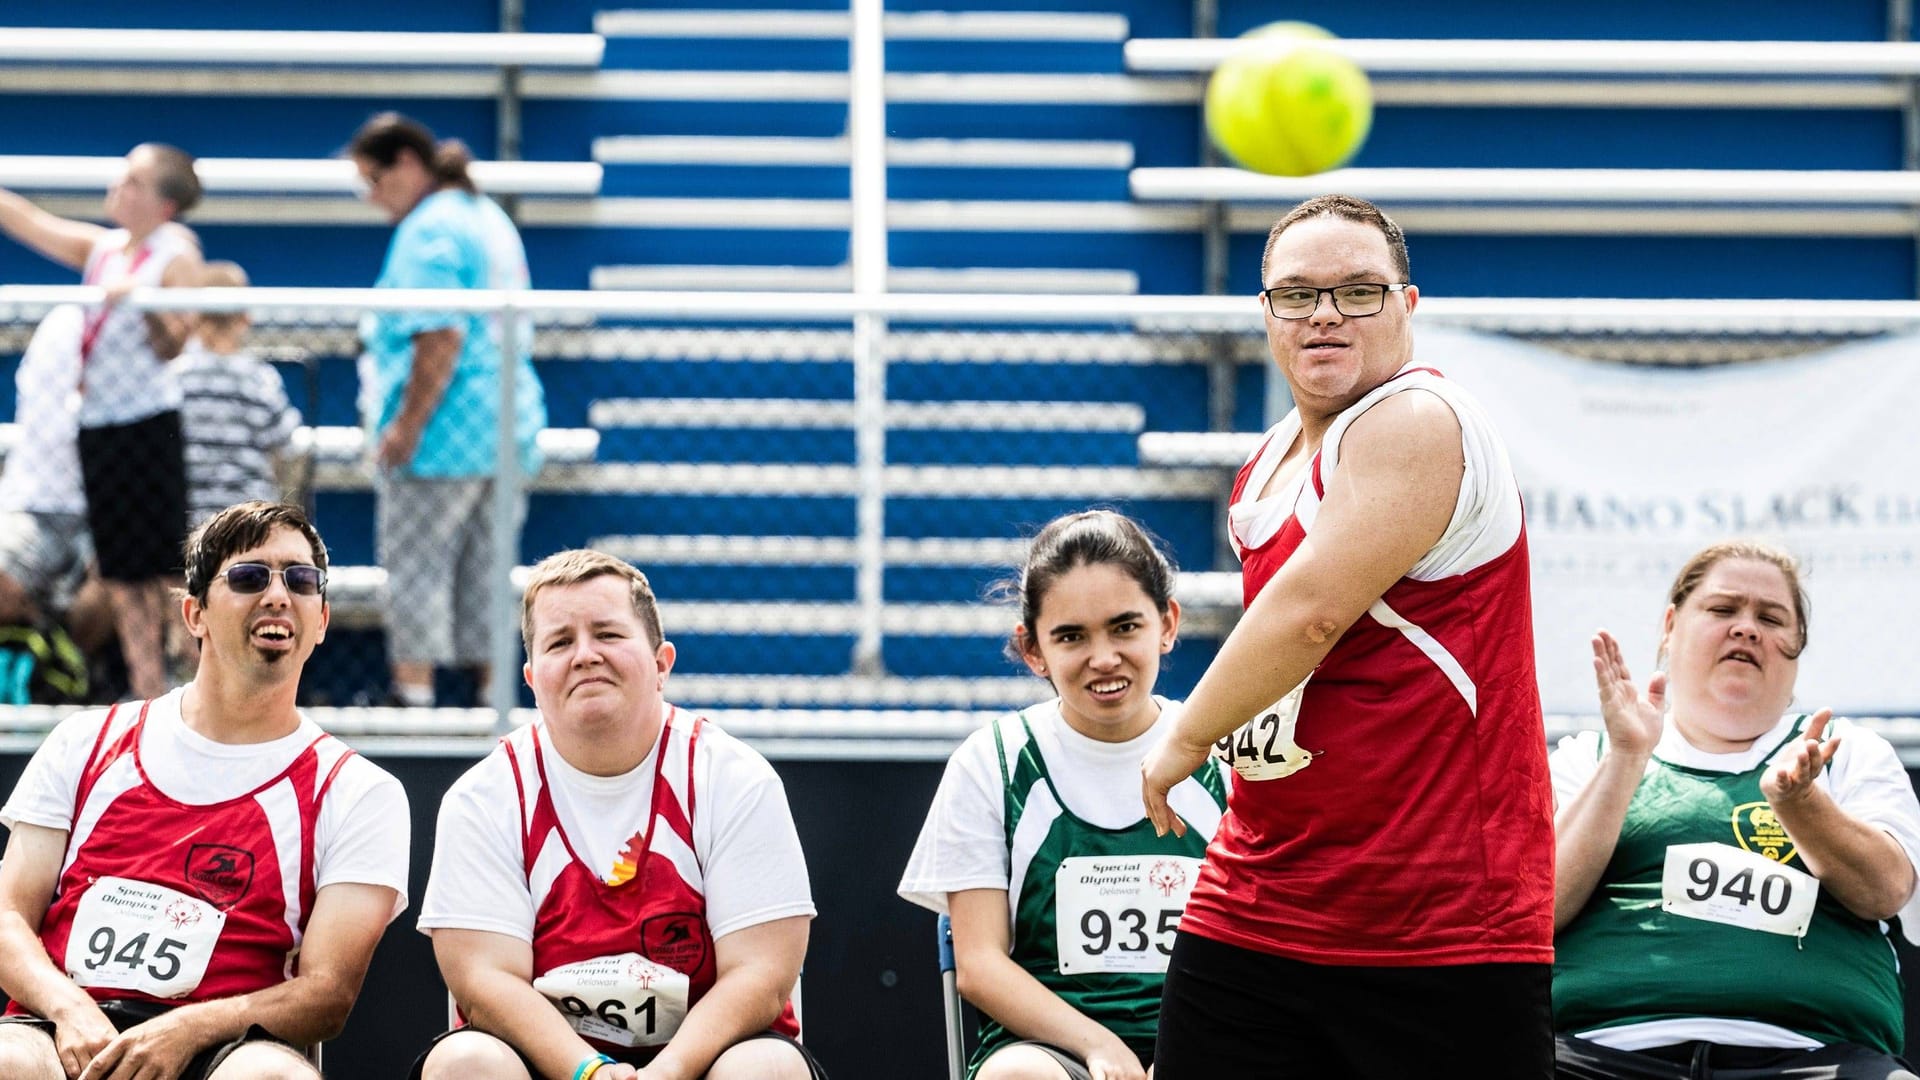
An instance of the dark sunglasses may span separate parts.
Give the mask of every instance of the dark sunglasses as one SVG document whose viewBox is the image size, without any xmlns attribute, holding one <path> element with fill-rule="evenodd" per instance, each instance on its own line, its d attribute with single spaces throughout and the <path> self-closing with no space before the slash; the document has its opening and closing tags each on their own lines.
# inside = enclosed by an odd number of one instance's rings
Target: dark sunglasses
<svg viewBox="0 0 1920 1080">
<path fill-rule="evenodd" d="M 277 569 L 262 563 L 247 562 L 234 564 L 226 568 L 219 576 L 224 577 L 230 589 L 237 594 L 256 594 L 267 590 L 274 576 L 280 576 L 289 592 L 297 595 L 310 596 L 321 594 L 326 584 L 326 572 L 317 566 L 302 564 L 289 565 L 283 569 Z"/>
</svg>

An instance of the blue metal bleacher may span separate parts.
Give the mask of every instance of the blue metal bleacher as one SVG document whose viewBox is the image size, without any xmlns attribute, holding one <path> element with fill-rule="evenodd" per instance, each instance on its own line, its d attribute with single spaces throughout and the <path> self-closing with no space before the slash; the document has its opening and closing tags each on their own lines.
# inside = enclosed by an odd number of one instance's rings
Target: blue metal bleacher
<svg viewBox="0 0 1920 1080">
<path fill-rule="evenodd" d="M 524 30 L 604 39 L 598 67 L 535 67 L 517 74 L 519 153 L 531 160 L 601 167 L 598 192 L 515 197 L 537 285 L 545 288 L 845 289 L 848 285 L 847 5 L 830 1 L 677 0 L 669 6 L 561 0 L 527 6 Z M 887 14 L 890 287 L 901 290 L 1155 294 L 1205 291 L 1207 199 L 1137 197 L 1129 182 L 1145 171 L 1203 166 L 1198 74 L 1130 67 L 1132 44 L 1193 35 L 1195 5 L 1163 0 L 893 0 Z M 588 540 L 620 545 L 654 570 L 664 596 L 689 603 L 846 605 L 853 599 L 852 346 L 845 330 L 681 328 L 609 320 L 541 330 L 536 353 L 555 426 L 597 432 L 593 459 L 552 465 L 536 484 L 521 561 Z M 903 545 L 1006 541 L 1061 511 L 1104 501 L 1142 514 L 1191 570 L 1215 567 L 1217 465 L 1167 465 L 1139 449 L 1158 435 L 1261 427 L 1265 373 L 1257 347 L 1109 330 L 1040 332 L 1016 327 L 899 329 L 889 338 L 889 537 Z M 1906 89 L 1888 78 L 1714 79 L 1452 75 L 1403 70 L 1376 74 L 1377 121 L 1358 168 L 1649 168 L 1898 170 L 1905 162 Z M 1394 208 L 1414 237 L 1415 276 L 1433 295 L 1910 297 L 1916 272 L 1913 207 L 1559 206 L 1546 191 L 1535 205 L 1470 206 L 1415 199 Z M 485 64 L 434 71 L 328 65 L 0 63 L 0 129 L 14 153 L 116 156 L 137 140 L 167 139 L 208 157 L 326 158 L 369 112 L 398 106 L 491 158 L 499 153 L 501 72 Z M 1386 4 L 1309 16 L 1345 38 L 1887 40 L 1886 5 L 1843 0 L 1809 20 L 1804 11 L 1700 6 L 1630 21 L 1593 9 Z M 363 285 L 372 280 L 389 232 L 374 213 L 339 194 L 296 198 L 216 189 L 193 219 L 209 251 L 242 262 L 262 285 Z M 682 657 L 685 674 L 843 675 L 851 634 L 836 613 L 821 633 L 742 634 L 725 621 L 702 623 Z M 482 33 L 499 29 L 495 5 L 453 0 L 395 8 L 354 0 L 318 9 L 272 0 L 243 16 L 257 29 Z M 1005 568 L 1009 552 L 930 555 L 909 545 L 890 555 L 885 595 L 896 605 L 968 604 Z M 314 357 L 315 391 L 288 380 L 311 424 L 354 425 L 354 339 L 346 327 L 280 328 L 264 336 Z M 1006 675 L 996 633 L 899 633 L 885 654 L 892 673 L 962 678 Z M 363 474 L 338 461 L 320 469 L 319 514 L 343 566 L 372 564 L 371 499 Z M 234 27 L 233 17 L 177 1 L 116 3 L 70 12 L 47 8 L 8 14 L 18 25 Z M 1227 290 L 1251 293 L 1260 241 L 1276 207 L 1254 199 L 1225 207 Z M 62 283 L 71 275 L 10 245 L 0 248 L 0 281 Z M 1221 0 L 1217 28 L 1228 36 L 1291 13 L 1275 3 Z M 809 550 L 731 549 L 699 539 L 762 537 L 778 529 Z M 1176 691 L 1198 674 L 1209 643 L 1192 634 L 1191 651 L 1169 676 Z M 35 192 L 64 213 L 93 212 L 92 192 Z M 715 682 L 716 701 L 748 694 Z"/>
</svg>

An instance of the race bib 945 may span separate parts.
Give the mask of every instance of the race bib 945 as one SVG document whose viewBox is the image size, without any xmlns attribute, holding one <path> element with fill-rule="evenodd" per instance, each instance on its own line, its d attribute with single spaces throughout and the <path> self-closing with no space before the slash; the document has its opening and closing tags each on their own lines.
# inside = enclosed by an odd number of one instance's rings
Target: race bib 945
<svg viewBox="0 0 1920 1080">
<path fill-rule="evenodd" d="M 1173 855 L 1079 856 L 1064 858 L 1056 874 L 1056 931 L 1059 971 L 1063 974 L 1127 972 L 1165 973 L 1180 918 L 1200 869 L 1200 859 Z"/>
<path fill-rule="evenodd" d="M 225 921 L 225 913 L 200 899 L 161 885 L 110 876 L 98 878 L 81 897 L 67 943 L 63 967 L 78 986 L 134 990 L 163 998 L 182 997 L 200 986 Z"/>
<path fill-rule="evenodd" d="M 1672 845 L 1666 851 L 1662 880 L 1663 909 L 1670 914 L 1799 938 L 1807 933 L 1819 891 L 1819 880 L 1800 870 L 1777 863 L 1765 856 L 1720 843 Z"/>
</svg>

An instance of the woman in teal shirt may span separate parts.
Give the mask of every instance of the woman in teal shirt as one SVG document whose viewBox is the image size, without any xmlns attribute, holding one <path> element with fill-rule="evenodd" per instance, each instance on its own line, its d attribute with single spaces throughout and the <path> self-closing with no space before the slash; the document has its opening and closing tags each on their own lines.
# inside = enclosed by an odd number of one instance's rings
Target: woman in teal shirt
<svg viewBox="0 0 1920 1080">
<path fill-rule="evenodd" d="M 496 314 L 411 310 L 370 313 L 362 321 L 361 406 L 377 469 L 377 550 L 389 582 L 388 641 L 397 704 L 432 705 L 434 666 L 474 667 L 484 684 L 488 651 L 488 586 L 493 556 L 491 518 L 500 411 L 503 323 Z M 390 112 L 368 120 L 348 147 L 370 201 L 397 225 L 376 287 L 412 289 L 526 289 L 529 283 L 524 247 L 512 222 L 496 204 L 479 194 L 468 172 L 470 153 L 457 139 L 438 143 L 424 125 Z M 546 420 L 543 391 L 531 362 L 531 325 L 515 325 L 515 433 L 521 477 L 530 479 L 539 468 L 536 439 Z"/>
</svg>

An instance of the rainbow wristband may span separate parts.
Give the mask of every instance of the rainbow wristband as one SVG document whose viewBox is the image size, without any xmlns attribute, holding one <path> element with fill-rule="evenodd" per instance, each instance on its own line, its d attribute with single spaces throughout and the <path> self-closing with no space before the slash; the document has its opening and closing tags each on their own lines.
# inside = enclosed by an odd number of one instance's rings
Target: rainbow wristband
<svg viewBox="0 0 1920 1080">
<path fill-rule="evenodd" d="M 615 1060 L 605 1054 L 597 1054 L 581 1061 L 576 1068 L 573 1074 L 572 1080 L 589 1080 L 602 1066 L 614 1064 Z"/>
</svg>

